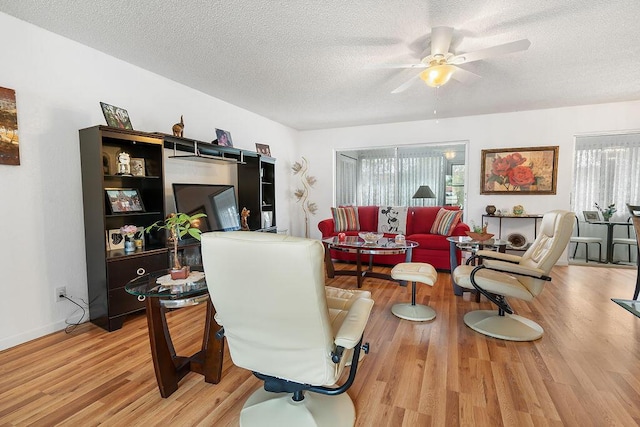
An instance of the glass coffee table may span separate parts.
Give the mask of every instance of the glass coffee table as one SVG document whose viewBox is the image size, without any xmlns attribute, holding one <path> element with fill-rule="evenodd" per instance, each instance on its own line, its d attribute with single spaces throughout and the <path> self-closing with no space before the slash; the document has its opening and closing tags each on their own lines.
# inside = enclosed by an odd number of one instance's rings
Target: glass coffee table
<svg viewBox="0 0 640 427">
<path fill-rule="evenodd" d="M 453 271 L 458 265 L 458 259 L 457 255 L 458 251 L 467 251 L 474 255 L 481 249 L 493 250 L 504 253 L 508 243 L 506 240 L 494 239 L 490 239 L 483 241 L 477 241 L 467 236 L 452 236 L 446 238 L 450 243 L 450 255 L 451 277 L 451 282 L 455 295 L 459 296 L 463 295 L 463 292 L 476 292 L 459 286 L 453 279 Z M 477 295 L 477 300 L 479 300 L 479 292 Z"/>
<path fill-rule="evenodd" d="M 215 310 L 210 300 L 204 274 L 201 267 L 191 267 L 191 273 L 188 279 L 173 282 L 168 277 L 170 270 L 168 269 L 142 275 L 130 281 L 125 287 L 126 291 L 145 301 L 152 358 L 156 377 L 161 396 L 165 398 L 171 395 L 178 387 L 178 382 L 190 371 L 197 372 L 205 377 L 205 382 L 217 384 L 221 377 L 224 346 L 224 340 L 215 338 L 220 327 L 214 320 Z M 201 350 L 190 356 L 178 356 L 175 351 L 168 328 L 166 317 L 166 310 L 196 305 L 202 303 L 207 304 L 205 325 Z"/>
<path fill-rule="evenodd" d="M 372 270 L 373 262 L 373 255 L 388 255 L 405 254 L 405 262 L 410 262 L 412 257 L 412 249 L 420 245 L 417 242 L 408 240 L 403 243 L 396 243 L 394 239 L 384 237 L 380 239 L 375 243 L 367 243 L 361 238 L 357 236 L 348 236 L 342 241 L 336 236 L 322 241 L 325 246 L 325 264 L 328 278 L 333 278 L 337 275 L 348 275 L 357 277 L 357 287 L 361 288 L 363 280 L 367 277 L 372 277 L 386 280 L 395 281 L 389 274 L 375 272 Z M 356 270 L 335 270 L 330 253 L 330 249 L 356 254 Z M 362 255 L 369 255 L 368 266 L 366 270 L 362 270 Z"/>
</svg>

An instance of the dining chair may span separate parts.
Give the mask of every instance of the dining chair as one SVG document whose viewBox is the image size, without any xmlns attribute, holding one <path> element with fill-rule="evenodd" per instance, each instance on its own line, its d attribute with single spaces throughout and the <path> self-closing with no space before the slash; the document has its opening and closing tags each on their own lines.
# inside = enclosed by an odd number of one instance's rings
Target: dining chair
<svg viewBox="0 0 640 427">
<path fill-rule="evenodd" d="M 628 256 L 627 260 L 631 263 L 631 247 L 638 247 L 636 236 L 632 236 L 631 228 L 633 227 L 632 221 L 632 217 L 629 217 L 627 221 L 630 225 L 626 227 L 626 231 L 627 237 L 612 238 L 612 243 L 611 250 L 614 251 L 616 245 L 627 245 L 628 252 Z"/>
<path fill-rule="evenodd" d="M 640 205 L 633 205 L 627 204 L 627 207 L 631 216 L 635 232 L 636 238 L 637 257 L 636 260 L 638 267 L 635 290 L 634 291 L 633 299 L 637 300 L 640 293 Z"/>
<path fill-rule="evenodd" d="M 575 228 L 576 232 L 576 236 L 572 236 L 570 239 L 570 244 L 575 242 L 575 246 L 573 254 L 572 259 L 576 259 L 575 258 L 579 244 L 585 244 L 585 259 L 588 264 L 589 260 L 589 244 L 598 244 L 599 249 L 599 253 L 598 262 L 602 262 L 602 245 L 603 239 L 598 237 L 588 236 L 580 236 L 580 224 L 577 216 L 575 216 L 576 227 Z"/>
</svg>

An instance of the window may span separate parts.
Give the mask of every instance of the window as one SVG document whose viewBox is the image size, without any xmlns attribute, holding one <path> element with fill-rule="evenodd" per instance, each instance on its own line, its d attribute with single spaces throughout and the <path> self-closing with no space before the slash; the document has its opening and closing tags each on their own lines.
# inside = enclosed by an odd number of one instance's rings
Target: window
<svg viewBox="0 0 640 427">
<path fill-rule="evenodd" d="M 589 211 L 594 210 L 595 202 L 604 207 L 613 202 L 618 210 L 613 219 L 624 221 L 629 215 L 626 209 L 626 203 L 640 204 L 640 133 L 583 136 L 576 137 L 576 146 L 574 164 L 574 182 L 572 196 L 572 207 L 575 212 Z"/>
<path fill-rule="evenodd" d="M 420 205 L 435 206 L 447 204 L 461 205 L 464 200 L 464 167 L 466 143 L 457 144 L 408 146 L 342 151 L 336 152 L 336 205 L 388 205 L 405 206 Z M 421 185 L 428 185 L 437 196 L 433 199 L 413 199 L 412 196 Z M 455 187 L 447 181 L 447 177 L 452 175 L 456 178 Z"/>
</svg>

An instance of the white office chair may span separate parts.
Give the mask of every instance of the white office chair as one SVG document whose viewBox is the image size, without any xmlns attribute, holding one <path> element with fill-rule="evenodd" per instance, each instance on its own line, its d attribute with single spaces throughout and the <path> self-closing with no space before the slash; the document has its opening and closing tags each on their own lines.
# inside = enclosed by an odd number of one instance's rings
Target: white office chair
<svg viewBox="0 0 640 427">
<path fill-rule="evenodd" d="M 543 217 L 539 233 L 530 247 L 521 257 L 514 255 L 484 250 L 478 251 L 475 257 L 481 257 L 483 262 L 479 266 L 465 265 L 457 267 L 453 273 L 455 283 L 467 289 L 475 289 L 498 306 L 498 310 L 478 310 L 467 313 L 464 317 L 465 324 L 479 333 L 501 339 L 515 341 L 530 341 L 540 338 L 543 334 L 543 328 L 532 320 L 516 315 L 506 300 L 506 296 L 530 301 L 541 293 L 546 282 L 551 280 L 549 273 L 567 246 L 572 233 L 575 216 L 573 212 L 556 210 L 546 213 Z"/>
<path fill-rule="evenodd" d="M 239 231 L 203 233 L 202 238 L 202 258 L 211 300 L 216 310 L 216 319 L 228 344 L 231 357 L 235 365 L 251 371 L 264 382 L 263 388 L 256 390 L 245 403 L 240 415 L 240 426 L 264 425 L 285 426 L 352 426 L 355 421 L 355 408 L 346 391 L 355 379 L 361 349 L 366 352 L 369 345 L 362 344 L 362 335 L 374 302 L 367 293 L 325 289 L 324 246 L 320 241 L 270 233 Z M 345 367 L 349 367 L 349 377 L 338 385 Z"/>
<path fill-rule="evenodd" d="M 598 237 L 586 236 L 580 236 L 580 225 L 578 219 L 576 215 L 576 236 L 572 236 L 570 239 L 570 243 L 574 243 L 575 246 L 572 258 L 575 259 L 575 258 L 579 244 L 585 244 L 585 259 L 588 264 L 589 261 L 589 244 L 598 244 L 599 249 L 599 253 L 598 262 L 602 262 L 602 247 L 603 239 Z"/>
</svg>

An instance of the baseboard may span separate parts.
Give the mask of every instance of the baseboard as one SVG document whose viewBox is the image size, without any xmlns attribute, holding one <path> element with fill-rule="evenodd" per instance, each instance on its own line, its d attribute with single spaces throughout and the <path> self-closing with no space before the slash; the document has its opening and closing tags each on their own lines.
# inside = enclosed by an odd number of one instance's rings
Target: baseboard
<svg viewBox="0 0 640 427">
<path fill-rule="evenodd" d="M 37 339 L 49 334 L 63 330 L 67 325 L 65 321 L 61 319 L 61 321 L 15 335 L 6 338 L 0 339 L 0 351 L 25 343 L 32 340 Z"/>
</svg>

